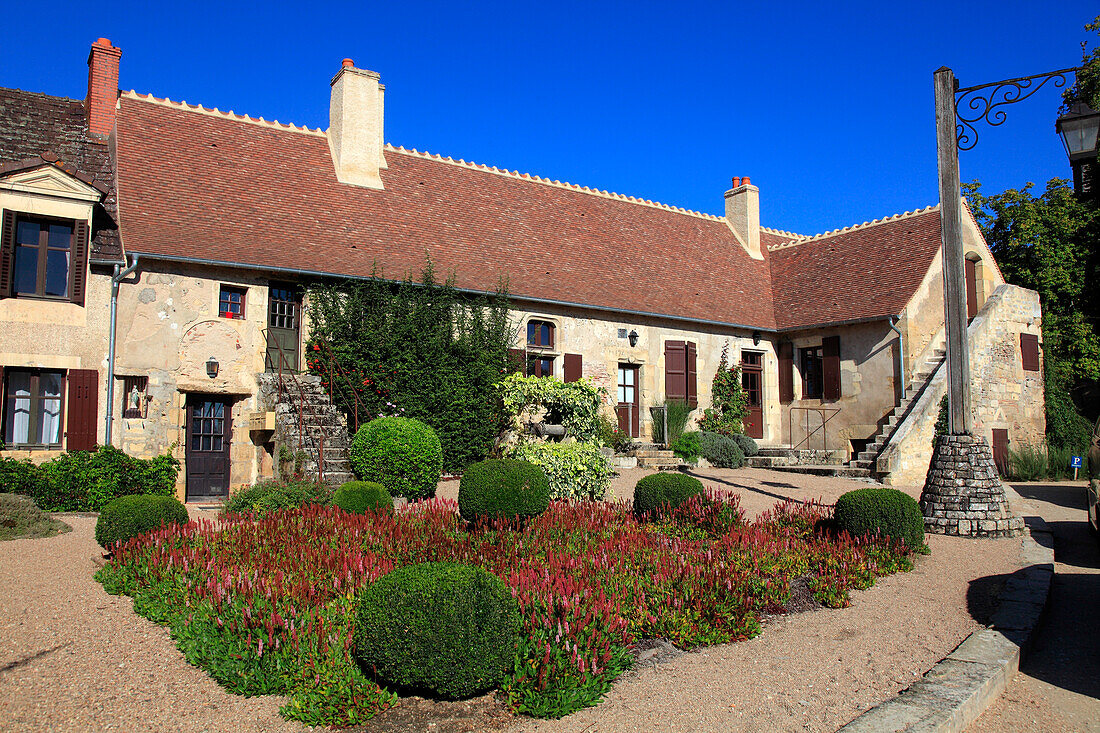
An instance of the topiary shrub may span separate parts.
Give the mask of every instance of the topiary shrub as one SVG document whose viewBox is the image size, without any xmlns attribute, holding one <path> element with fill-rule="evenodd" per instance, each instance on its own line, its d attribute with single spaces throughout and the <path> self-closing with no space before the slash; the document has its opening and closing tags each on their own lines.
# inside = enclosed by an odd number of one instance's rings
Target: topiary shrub
<svg viewBox="0 0 1100 733">
<path fill-rule="evenodd" d="M 375 482 L 363 481 L 348 481 L 337 490 L 333 503 L 348 513 L 363 514 L 369 511 L 381 511 L 387 513 L 393 513 L 394 509 L 393 498 L 383 485 Z"/>
<path fill-rule="evenodd" d="M 751 457 L 759 454 L 759 447 L 754 439 L 744 434 L 736 433 L 730 436 L 738 445 L 745 457 Z"/>
<path fill-rule="evenodd" d="M 551 499 L 603 500 L 607 492 L 613 472 L 609 459 L 602 454 L 598 446 L 590 443 L 530 443 L 517 446 L 511 457 L 531 462 L 543 470 L 549 482 Z"/>
<path fill-rule="evenodd" d="M 123 542 L 142 534 L 168 524 L 186 524 L 189 520 L 186 508 L 175 497 L 150 495 L 130 495 L 114 499 L 103 507 L 96 524 L 95 537 L 98 544 L 107 549 L 116 543 Z"/>
<path fill-rule="evenodd" d="M 837 500 L 834 515 L 834 525 L 836 529 L 845 531 L 854 536 L 868 536 L 879 534 L 904 543 L 911 552 L 924 546 L 924 518 L 916 500 L 899 490 L 887 488 L 865 488 L 846 493 Z"/>
<path fill-rule="evenodd" d="M 696 431 L 690 431 L 683 433 L 671 443 L 670 448 L 677 456 L 686 461 L 693 462 L 701 455 L 700 433 Z"/>
<path fill-rule="evenodd" d="M 0 492 L 0 541 L 19 539 L 44 538 L 71 531 L 71 527 L 63 522 L 52 517 L 38 508 L 30 497 L 17 494 Z"/>
<path fill-rule="evenodd" d="M 653 513 L 662 514 L 674 509 L 691 496 L 702 493 L 704 489 L 703 484 L 696 478 L 679 472 L 659 472 L 644 477 L 637 482 L 634 493 L 633 509 L 636 516 L 642 518 Z"/>
<path fill-rule="evenodd" d="M 414 500 L 434 497 L 442 471 L 442 451 L 439 439 L 430 427 L 417 419 L 398 417 L 381 417 L 361 426 L 353 438 L 349 452 L 350 461 L 358 479 L 380 483 L 392 494 Z"/>
<path fill-rule="evenodd" d="M 382 577 L 364 589 L 359 599 L 355 640 L 356 653 L 364 668 L 383 684 L 405 690 L 426 692 L 454 700 L 493 690 L 514 666 L 521 626 L 518 604 L 503 581 L 482 569 L 456 563 L 432 562 L 400 568 Z"/>
<path fill-rule="evenodd" d="M 744 463 L 744 455 L 738 444 L 732 437 L 715 433 L 702 432 L 699 439 L 701 455 L 715 467 L 724 468 L 740 468 Z"/>
<path fill-rule="evenodd" d="M 226 502 L 223 508 L 223 514 L 231 514 L 252 512 L 256 517 L 263 517 L 281 509 L 296 508 L 312 504 L 329 505 L 333 500 L 332 490 L 325 485 L 307 481 L 264 481 L 234 492 Z"/>
<path fill-rule="evenodd" d="M 528 461 L 513 459 L 492 459 L 473 464 L 466 469 L 460 481 L 458 498 L 459 510 L 463 519 L 473 522 L 496 518 L 512 520 L 539 515 L 547 509 L 549 502 L 550 486 L 544 470 Z"/>
</svg>

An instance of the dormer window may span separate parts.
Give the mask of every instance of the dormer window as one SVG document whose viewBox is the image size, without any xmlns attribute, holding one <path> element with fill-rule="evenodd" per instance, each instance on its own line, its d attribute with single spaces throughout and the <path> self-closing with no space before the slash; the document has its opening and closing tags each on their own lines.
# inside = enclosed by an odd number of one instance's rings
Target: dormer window
<svg viewBox="0 0 1100 733">
<path fill-rule="evenodd" d="M 17 215 L 7 212 L 14 221 L 11 253 L 10 294 L 16 297 L 36 297 L 69 299 L 72 292 L 73 266 L 74 259 L 73 250 L 75 226 L 74 221 Z"/>
<path fill-rule="evenodd" d="M 553 348 L 554 344 L 554 335 L 555 329 L 554 324 L 548 321 L 534 320 L 529 320 L 527 328 L 527 343 L 528 347 L 542 348 Z"/>
</svg>

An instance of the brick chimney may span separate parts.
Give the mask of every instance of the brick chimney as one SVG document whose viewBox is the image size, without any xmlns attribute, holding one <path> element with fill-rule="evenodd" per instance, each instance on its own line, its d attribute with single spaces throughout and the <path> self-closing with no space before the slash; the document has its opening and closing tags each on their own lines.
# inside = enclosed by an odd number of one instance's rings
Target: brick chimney
<svg viewBox="0 0 1100 733">
<path fill-rule="evenodd" d="M 104 138 L 110 135 L 115 126 L 116 112 L 119 89 L 118 84 L 121 49 L 112 46 L 108 38 L 100 38 L 92 44 L 88 62 L 89 70 L 87 95 L 84 105 L 89 131 L 93 136 Z"/>
<path fill-rule="evenodd" d="M 760 243 L 759 189 L 751 184 L 748 176 L 732 178 L 732 188 L 725 192 L 725 217 L 729 226 L 742 246 L 753 259 L 763 260 Z"/>
<path fill-rule="evenodd" d="M 380 75 L 376 72 L 355 68 L 352 59 L 344 59 L 342 68 L 331 81 L 330 126 L 327 133 L 337 178 L 340 182 L 375 189 L 383 189 L 380 170 L 388 168 L 383 153 L 383 109 L 384 87 L 380 82 Z"/>
</svg>

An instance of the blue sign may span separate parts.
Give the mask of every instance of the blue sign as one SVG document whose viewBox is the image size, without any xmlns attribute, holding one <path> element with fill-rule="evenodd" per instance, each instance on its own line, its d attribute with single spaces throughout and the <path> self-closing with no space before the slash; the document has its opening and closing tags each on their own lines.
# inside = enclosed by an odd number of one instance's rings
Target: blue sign
<svg viewBox="0 0 1100 733">
<path fill-rule="evenodd" d="M 1080 468 L 1083 464 L 1082 457 L 1078 456 L 1071 456 L 1070 467 L 1073 468 Z"/>
</svg>

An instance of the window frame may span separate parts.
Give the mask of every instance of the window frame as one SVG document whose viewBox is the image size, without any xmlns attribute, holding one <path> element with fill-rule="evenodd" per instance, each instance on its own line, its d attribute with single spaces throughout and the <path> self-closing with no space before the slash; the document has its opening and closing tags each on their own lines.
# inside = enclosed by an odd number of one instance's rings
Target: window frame
<svg viewBox="0 0 1100 733">
<path fill-rule="evenodd" d="M 822 345 L 803 347 L 799 349 L 799 365 L 801 376 L 802 391 L 801 399 L 824 400 L 824 354 Z M 816 381 L 812 378 L 816 375 Z M 816 386 L 816 390 L 811 388 Z"/>
<path fill-rule="evenodd" d="M 555 360 L 555 355 L 536 351 L 534 352 L 527 352 L 526 357 L 525 375 L 529 377 L 539 377 L 554 376 Z M 549 362 L 549 372 L 543 370 L 543 362 Z"/>
<path fill-rule="evenodd" d="M 542 349 L 554 349 L 556 341 L 556 324 L 552 321 L 544 319 L 532 318 L 527 321 L 527 331 L 526 344 L 527 348 Z M 541 343 L 542 327 L 547 327 L 549 343 Z M 532 326 L 538 325 L 534 333 L 535 340 L 532 342 Z"/>
<path fill-rule="evenodd" d="M 225 318 L 231 320 L 245 320 L 247 312 L 247 298 L 248 288 L 243 286 L 228 285 L 223 283 L 219 285 L 218 308 L 218 317 Z M 240 310 L 239 314 L 235 314 L 231 311 L 223 309 L 224 304 L 234 305 L 231 297 L 227 300 L 226 295 L 232 296 L 237 295 L 241 297 L 239 302 Z"/>
<path fill-rule="evenodd" d="M 2 392 L 2 432 L 0 436 L 4 450 L 58 450 L 62 448 L 66 434 L 66 399 L 68 379 L 67 371 L 59 369 L 8 367 L 3 370 Z M 17 399 L 10 394 L 9 385 L 11 375 L 29 372 L 30 376 L 28 419 L 28 440 L 31 436 L 30 430 L 36 431 L 36 441 L 23 443 L 8 442 L 9 432 L 13 428 L 9 423 L 9 403 Z M 50 443 L 41 442 L 41 434 L 37 434 L 41 411 L 41 403 L 47 400 L 56 400 L 58 405 L 58 441 Z M 60 375 L 58 394 L 56 398 L 41 395 L 40 377 L 44 373 Z"/>
<path fill-rule="evenodd" d="M 10 294 L 14 298 L 52 300 L 53 301 L 72 302 L 74 298 L 74 274 L 76 262 L 75 240 L 79 223 L 73 219 L 45 216 L 14 211 L 14 228 L 10 280 Z M 18 235 L 20 222 L 32 222 L 39 225 L 39 241 L 34 247 L 38 257 L 35 287 L 35 292 L 18 292 L 16 288 L 17 280 L 16 266 L 19 249 L 30 246 L 19 242 Z M 67 269 L 65 278 L 66 292 L 61 295 L 49 294 L 45 292 L 49 276 L 49 253 L 51 250 L 67 252 Z M 49 224 L 62 224 L 69 227 L 68 248 L 51 247 L 49 243 Z"/>
</svg>

